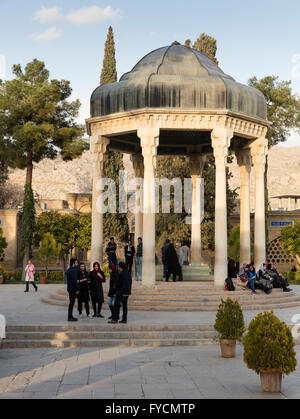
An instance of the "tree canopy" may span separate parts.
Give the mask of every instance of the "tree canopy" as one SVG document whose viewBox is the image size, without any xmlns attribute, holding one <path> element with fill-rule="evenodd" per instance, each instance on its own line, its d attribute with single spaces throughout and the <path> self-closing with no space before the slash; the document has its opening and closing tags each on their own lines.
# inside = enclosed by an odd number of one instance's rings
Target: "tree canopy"
<svg viewBox="0 0 300 419">
<path fill-rule="evenodd" d="M 217 40 L 212 37 L 204 33 L 202 33 L 193 45 L 193 48 L 197 50 L 201 53 L 205 55 L 213 61 L 218 65 L 218 61 L 216 57 L 217 49 Z M 193 42 L 189 39 L 185 41 L 185 46 L 190 47 L 191 47 L 192 43 Z"/>
<path fill-rule="evenodd" d="M 250 86 L 255 87 L 263 93 L 267 101 L 268 119 L 273 124 L 269 127 L 267 136 L 269 141 L 269 147 L 272 147 L 287 141 L 290 135 L 293 130 L 300 131 L 300 96 L 292 93 L 291 81 L 280 81 L 278 77 L 274 76 L 268 76 L 259 80 L 256 76 L 252 78 L 248 82 Z"/>
<path fill-rule="evenodd" d="M 298 266 L 298 270 L 300 271 L 300 222 L 296 222 L 294 226 L 288 226 L 281 229 L 281 239 L 280 237 L 282 247 L 283 249 L 288 255 L 296 258 Z"/>
</svg>

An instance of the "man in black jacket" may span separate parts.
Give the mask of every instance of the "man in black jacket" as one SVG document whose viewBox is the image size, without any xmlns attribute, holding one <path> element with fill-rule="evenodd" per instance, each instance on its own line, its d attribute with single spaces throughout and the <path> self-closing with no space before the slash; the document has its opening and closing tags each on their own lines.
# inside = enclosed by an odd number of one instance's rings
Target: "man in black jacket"
<svg viewBox="0 0 300 419">
<path fill-rule="evenodd" d="M 115 324 L 119 322 L 118 321 L 120 313 L 120 308 L 122 304 L 123 311 L 123 317 L 120 323 L 125 324 L 127 323 L 128 307 L 128 299 L 131 294 L 132 286 L 132 277 L 130 273 L 126 269 L 126 264 L 122 262 L 119 265 L 119 274 L 117 282 L 116 297 L 113 319 L 109 323 Z"/>
<path fill-rule="evenodd" d="M 79 287 L 78 281 L 79 277 L 78 260 L 76 259 L 71 259 L 70 264 L 70 268 L 68 269 L 66 273 L 67 277 L 67 290 L 69 294 L 70 304 L 69 302 L 68 317 L 68 321 L 71 322 L 75 322 L 78 320 L 77 319 L 73 317 L 73 310 L 75 302 L 78 297 L 80 292 Z"/>
<path fill-rule="evenodd" d="M 116 256 L 117 246 L 115 242 L 113 237 L 111 237 L 109 242 L 106 248 L 106 253 L 108 257 L 109 265 L 117 265 L 117 258 Z"/>
</svg>

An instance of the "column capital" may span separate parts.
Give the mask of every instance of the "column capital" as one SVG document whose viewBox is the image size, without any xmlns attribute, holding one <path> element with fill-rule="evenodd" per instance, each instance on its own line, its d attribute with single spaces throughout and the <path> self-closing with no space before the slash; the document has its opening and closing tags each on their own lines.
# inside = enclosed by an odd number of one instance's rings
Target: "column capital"
<svg viewBox="0 0 300 419">
<path fill-rule="evenodd" d="M 231 139 L 233 138 L 234 134 L 233 130 L 228 128 L 222 127 L 215 127 L 211 134 L 212 145 L 217 168 L 220 166 L 222 167 L 225 166 L 225 161 L 228 156 L 229 148 L 231 144 Z"/>
<path fill-rule="evenodd" d="M 98 175 L 99 174 L 102 173 L 104 169 L 105 156 L 107 152 L 107 149 L 110 143 L 110 139 L 106 137 L 103 137 L 98 135 L 96 136 L 91 137 L 90 142 L 90 151 L 93 157 L 94 165 L 94 169 Z"/>
<path fill-rule="evenodd" d="M 205 165 L 206 159 L 206 155 L 198 154 L 190 154 L 189 157 L 190 166 L 191 172 L 191 176 L 194 177 L 194 176 L 201 177 Z"/>
<path fill-rule="evenodd" d="M 268 154 L 268 140 L 266 137 L 262 137 L 257 139 L 250 145 L 251 152 L 256 178 L 261 177 L 263 177 L 265 173 L 266 162 L 266 158 Z"/>
<path fill-rule="evenodd" d="M 144 159 L 142 154 L 138 153 L 136 154 L 132 154 L 130 158 L 131 158 L 131 163 L 132 161 L 134 171 L 137 178 L 143 178 L 144 176 Z"/>
<path fill-rule="evenodd" d="M 139 128 L 137 132 L 138 137 L 141 139 L 142 154 L 144 158 L 144 170 L 146 171 L 150 169 L 155 169 L 156 161 L 155 161 L 157 154 L 157 149 L 159 145 L 159 141 L 160 129 L 158 128 Z"/>
</svg>

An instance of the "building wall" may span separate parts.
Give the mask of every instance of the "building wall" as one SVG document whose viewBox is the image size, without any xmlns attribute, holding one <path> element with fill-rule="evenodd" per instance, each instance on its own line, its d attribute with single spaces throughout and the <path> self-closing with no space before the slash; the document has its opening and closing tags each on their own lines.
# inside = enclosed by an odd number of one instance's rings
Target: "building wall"
<svg viewBox="0 0 300 419">
<path fill-rule="evenodd" d="M 4 235 L 8 244 L 7 250 L 6 248 L 5 253 L 5 258 L 3 264 L 4 267 L 9 270 L 15 270 L 16 268 L 18 257 L 18 226 L 20 219 L 17 210 L 0 210 L 0 226 L 3 230 Z"/>
</svg>

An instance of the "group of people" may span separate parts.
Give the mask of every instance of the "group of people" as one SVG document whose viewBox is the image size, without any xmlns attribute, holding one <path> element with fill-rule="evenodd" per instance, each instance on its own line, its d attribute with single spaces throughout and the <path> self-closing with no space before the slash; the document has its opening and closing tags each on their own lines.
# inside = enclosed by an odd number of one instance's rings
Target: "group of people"
<svg viewBox="0 0 300 419">
<path fill-rule="evenodd" d="M 163 275 L 163 277 L 168 283 L 171 276 L 171 274 L 173 278 L 173 282 L 176 282 L 178 276 L 178 281 L 183 281 L 183 273 L 182 266 L 188 266 L 190 262 L 190 249 L 186 243 L 182 246 L 180 242 L 175 245 L 171 243 L 169 239 L 167 239 L 165 244 L 162 248 Z"/>
<path fill-rule="evenodd" d="M 74 322 L 79 321 L 73 315 L 73 310 L 77 298 L 78 300 L 78 308 L 79 316 L 82 317 L 83 305 L 86 312 L 87 317 L 90 318 L 90 307 L 89 302 L 91 301 L 94 314 L 92 318 L 105 318 L 102 314 L 102 308 L 104 301 L 104 296 L 103 285 L 106 281 L 105 275 L 98 262 L 94 262 L 92 271 L 89 274 L 84 263 L 79 263 L 77 259 L 71 259 L 70 263 L 70 267 L 67 272 L 67 288 L 69 295 L 68 322 Z M 128 313 L 128 299 L 131 294 L 132 284 L 132 277 L 124 262 L 120 262 L 119 265 L 111 263 L 109 267 L 110 279 L 110 285 L 108 295 L 108 304 L 111 314 L 109 323 L 114 324 L 118 323 L 120 319 L 120 310 L 122 305 L 123 315 L 121 323 L 126 324 Z"/>
<path fill-rule="evenodd" d="M 257 290 L 263 290 L 267 295 L 271 293 L 273 289 L 281 289 L 285 292 L 289 292 L 293 291 L 289 288 L 288 280 L 278 272 L 277 265 L 265 264 L 267 263 L 262 264 L 258 272 L 257 273 L 253 263 L 249 264 L 244 264 L 236 276 L 230 268 L 230 261 L 229 264 L 229 278 L 233 279 L 234 277 L 237 278 L 237 285 L 242 287 L 242 288 L 251 290 L 254 295 L 258 295 Z"/>
<path fill-rule="evenodd" d="M 132 275 L 134 261 L 136 262 L 135 267 L 135 279 L 140 281 L 142 276 L 143 254 L 143 242 L 142 238 L 138 238 L 137 250 L 130 239 L 124 248 L 124 255 L 126 270 Z M 108 259 L 109 266 L 113 265 L 117 265 L 117 243 L 116 245 L 115 240 L 112 236 L 106 248 L 106 252 Z"/>
</svg>

